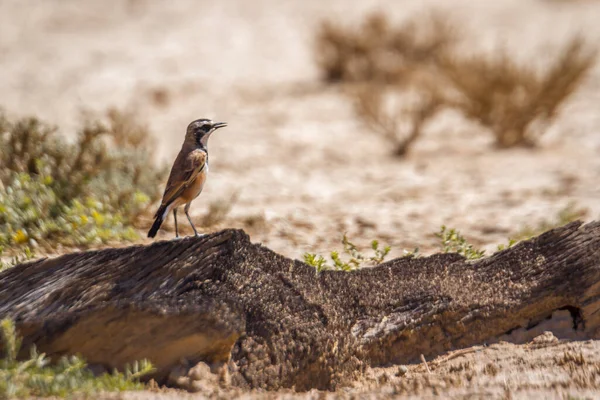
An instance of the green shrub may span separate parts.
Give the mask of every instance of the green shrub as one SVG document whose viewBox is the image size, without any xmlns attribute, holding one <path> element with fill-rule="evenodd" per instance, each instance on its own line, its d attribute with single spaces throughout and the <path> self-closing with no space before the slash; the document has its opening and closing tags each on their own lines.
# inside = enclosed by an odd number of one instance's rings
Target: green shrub
<svg viewBox="0 0 600 400">
<path fill-rule="evenodd" d="M 41 245 L 50 249 L 56 244 L 83 246 L 117 240 L 133 240 L 138 237 L 135 227 L 139 220 L 161 196 L 160 187 L 166 173 L 166 169 L 158 169 L 154 167 L 150 134 L 145 127 L 136 123 L 132 115 L 110 109 L 105 120 L 93 120 L 86 118 L 73 143 L 56 134 L 56 129 L 35 118 L 23 118 L 12 122 L 5 115 L 0 116 L 0 245 Z"/>
<path fill-rule="evenodd" d="M 391 249 L 390 245 L 380 248 L 378 240 L 371 241 L 371 248 L 373 251 L 373 255 L 368 257 L 359 252 L 357 246 L 349 240 L 345 233 L 342 238 L 343 252 L 346 256 L 347 260 L 343 259 L 338 251 L 333 251 L 329 254 L 333 265 L 328 264 L 326 259 L 322 256 L 311 253 L 305 253 L 303 256 L 304 262 L 314 267 L 319 272 L 326 270 L 332 270 L 349 271 L 360 268 L 365 264 L 381 264 Z"/>
<path fill-rule="evenodd" d="M 153 372 L 154 368 L 149 361 L 134 362 L 132 366 L 127 366 L 124 373 L 115 371 L 111 374 L 103 374 L 97 377 L 87 368 L 84 360 L 78 356 L 62 357 L 54 366 L 44 354 L 38 354 L 35 347 L 31 348 L 29 360 L 17 361 L 17 355 L 20 349 L 21 339 L 17 336 L 14 323 L 9 319 L 5 319 L 0 322 L 0 332 L 2 336 L 4 358 L 0 360 L 0 399 L 56 396 L 61 397 L 66 397 L 76 393 L 89 395 L 94 393 L 144 389 L 144 385 L 139 382 L 140 378 Z"/>
</svg>

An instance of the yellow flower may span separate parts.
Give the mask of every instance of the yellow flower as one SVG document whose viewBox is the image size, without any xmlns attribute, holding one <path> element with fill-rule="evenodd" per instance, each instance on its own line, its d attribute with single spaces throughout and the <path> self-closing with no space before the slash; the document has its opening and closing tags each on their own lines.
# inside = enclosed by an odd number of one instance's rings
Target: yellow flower
<svg viewBox="0 0 600 400">
<path fill-rule="evenodd" d="M 95 200 L 91 197 L 87 197 L 85 201 L 87 208 L 96 209 L 100 209 L 102 205 L 101 203 Z"/>
<path fill-rule="evenodd" d="M 92 212 L 92 216 L 97 226 L 98 225 L 103 225 L 105 221 L 105 217 L 99 213 L 95 210 L 93 211 Z"/>
<path fill-rule="evenodd" d="M 20 229 L 13 235 L 13 241 L 18 244 L 22 244 L 27 242 L 28 240 L 28 236 L 26 232 Z"/>
<path fill-rule="evenodd" d="M 137 190 L 134 196 L 134 202 L 137 204 L 144 204 L 150 202 L 150 198 L 145 193 L 138 191 Z"/>
<path fill-rule="evenodd" d="M 85 215 L 80 215 L 80 220 L 82 225 L 86 225 L 89 221 L 89 218 Z"/>
</svg>

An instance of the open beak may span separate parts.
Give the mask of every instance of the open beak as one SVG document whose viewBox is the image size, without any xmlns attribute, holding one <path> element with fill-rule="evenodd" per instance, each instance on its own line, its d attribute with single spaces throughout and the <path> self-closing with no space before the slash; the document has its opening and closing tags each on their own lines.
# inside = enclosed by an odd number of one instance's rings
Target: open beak
<svg viewBox="0 0 600 400">
<path fill-rule="evenodd" d="M 226 122 L 217 122 L 219 123 L 214 123 L 213 127 L 215 130 L 220 128 L 228 126 Z"/>
</svg>

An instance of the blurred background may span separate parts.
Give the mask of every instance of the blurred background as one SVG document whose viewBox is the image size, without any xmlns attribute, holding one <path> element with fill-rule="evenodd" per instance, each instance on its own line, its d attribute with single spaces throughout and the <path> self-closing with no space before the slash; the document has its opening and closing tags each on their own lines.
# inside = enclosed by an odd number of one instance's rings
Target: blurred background
<svg viewBox="0 0 600 400">
<path fill-rule="evenodd" d="M 53 254 L 77 248 L 143 242 L 166 181 L 165 171 L 179 151 L 188 122 L 204 117 L 229 123 L 210 140 L 211 172 L 203 193 L 191 206 L 196 224 L 204 233 L 227 227 L 244 228 L 254 240 L 295 259 L 305 252 L 325 253 L 338 247 L 345 232 L 359 248 L 367 248 L 373 238 L 392 246 L 392 257 L 419 247 L 421 252 L 438 251 L 440 225 L 458 229 L 473 245 L 491 252 L 499 245 L 524 238 L 580 217 L 587 220 L 600 218 L 600 74 L 595 45 L 600 42 L 600 2 L 579 0 L 429 1 L 313 1 L 240 0 L 159 2 L 148 0 L 110 1 L 0 1 L 0 106 L 4 111 L 1 129 L 0 243 L 9 254 L 17 247 Z M 158 238 L 173 237 L 171 218 Z"/>
</svg>

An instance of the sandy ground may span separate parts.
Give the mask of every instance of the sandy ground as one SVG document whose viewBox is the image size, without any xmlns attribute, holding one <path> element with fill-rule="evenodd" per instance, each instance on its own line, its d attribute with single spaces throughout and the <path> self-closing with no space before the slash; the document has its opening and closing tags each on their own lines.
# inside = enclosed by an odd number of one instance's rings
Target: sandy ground
<svg viewBox="0 0 600 400">
<path fill-rule="evenodd" d="M 174 159 L 189 121 L 203 116 L 230 123 L 210 139 L 211 173 L 203 194 L 192 206 L 194 216 L 205 214 L 210 203 L 237 197 L 228 219 L 219 227 L 246 227 L 253 239 L 296 259 L 306 251 L 323 253 L 339 247 L 340 236 L 345 232 L 363 248 L 374 238 L 393 246 L 393 256 L 418 246 L 427 253 L 438 247 L 434 234 L 442 224 L 459 229 L 469 240 L 491 251 L 522 227 L 552 218 L 571 201 L 588 210 L 587 219 L 600 218 L 600 64 L 544 137 L 540 150 L 493 151 L 489 134 L 452 114 L 440 115 L 416 145 L 408 158 L 398 159 L 389 156 L 389 143 L 358 122 L 341 89 L 320 84 L 312 50 L 314 29 L 325 17 L 352 25 L 369 11 L 382 10 L 396 21 L 436 8 L 465 27 L 468 45 L 489 50 L 503 44 L 523 60 L 540 63 L 573 33 L 580 33 L 592 42 L 600 43 L 600 3 L 592 1 L 451 1 L 334 0 L 330 1 L 195 1 L 159 2 L 139 0 L 101 2 L 65 0 L 30 1 L 0 0 L 0 106 L 13 115 L 35 114 L 68 129 L 75 129 L 82 107 L 100 112 L 111 106 L 134 109 L 155 134 L 158 145 L 157 163 Z M 539 373 L 529 357 L 546 357 L 521 347 L 504 346 L 504 351 L 480 351 L 481 357 L 524 357 L 526 364 L 520 367 L 535 377 Z M 565 398 L 566 394 L 544 381 L 526 388 L 549 398 Z M 470 384 L 455 393 L 484 393 L 486 385 Z M 581 350 L 597 356 L 596 343 L 580 343 Z M 550 361 L 564 352 L 563 346 L 545 350 Z M 517 385 L 511 378 L 498 384 L 498 374 L 493 380 L 496 388 Z M 547 367 L 560 372 L 562 367 Z"/>
<path fill-rule="evenodd" d="M 546 400 L 563 399 L 591 399 L 598 398 L 600 386 L 600 344 L 596 341 L 570 343 L 558 340 L 551 334 L 542 334 L 526 345 L 516 345 L 504 342 L 485 347 L 479 346 L 450 353 L 423 364 L 371 369 L 364 378 L 352 387 L 344 388 L 336 392 L 325 392 L 314 390 L 304 393 L 289 391 L 269 392 L 230 390 L 213 387 L 202 393 L 192 394 L 171 389 L 128 393 L 116 398 L 131 400 L 156 400 L 217 398 L 226 399 L 276 399 L 313 400 L 336 399 L 435 399 L 443 398 L 466 399 L 541 399 Z"/>
</svg>

